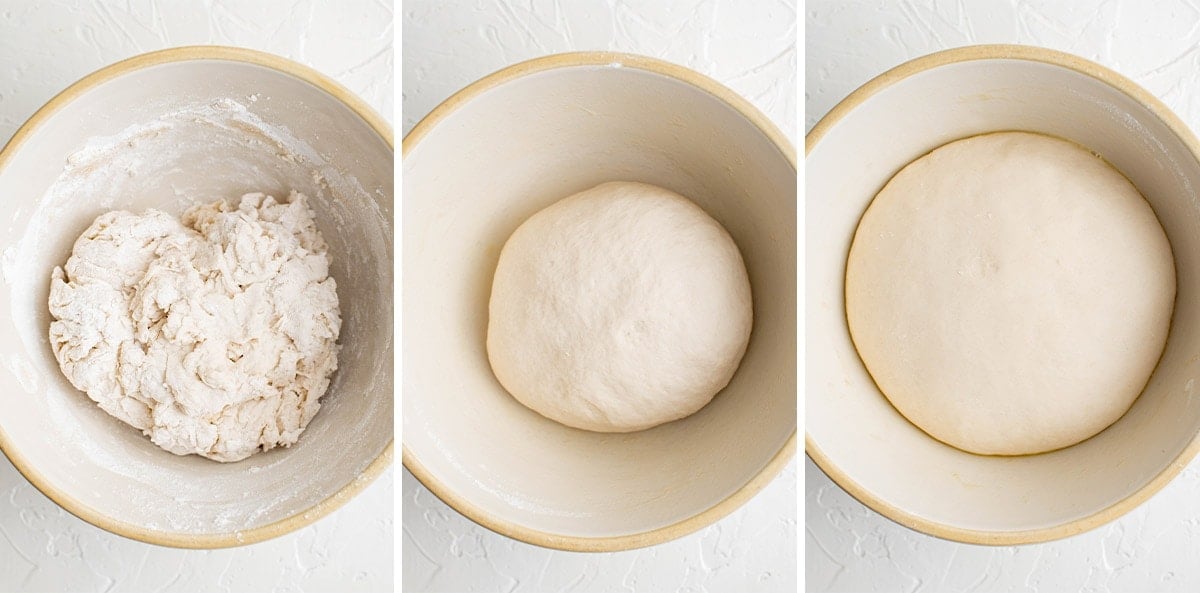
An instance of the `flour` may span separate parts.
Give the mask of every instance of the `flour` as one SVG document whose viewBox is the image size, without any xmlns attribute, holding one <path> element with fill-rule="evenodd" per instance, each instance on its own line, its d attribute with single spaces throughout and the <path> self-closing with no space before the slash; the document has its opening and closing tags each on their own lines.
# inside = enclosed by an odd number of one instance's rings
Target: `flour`
<svg viewBox="0 0 1200 593">
<path fill-rule="evenodd" d="M 80 237 L 65 268 L 54 268 L 49 300 L 51 345 L 66 377 L 113 416 L 143 431 L 157 445 L 176 454 L 197 454 L 219 461 L 237 461 L 261 450 L 294 444 L 317 410 L 337 363 L 337 338 L 341 323 L 335 281 L 329 277 L 327 250 L 303 194 L 293 194 L 289 204 L 279 204 L 270 196 L 247 194 L 235 210 L 224 201 L 188 210 L 180 221 L 155 209 L 139 215 L 117 210 L 100 216 Z"/>
<path fill-rule="evenodd" d="M 6 284 L 11 285 L 16 277 L 15 273 L 16 263 L 16 251 L 11 246 L 0 252 L 0 278 Z"/>
</svg>

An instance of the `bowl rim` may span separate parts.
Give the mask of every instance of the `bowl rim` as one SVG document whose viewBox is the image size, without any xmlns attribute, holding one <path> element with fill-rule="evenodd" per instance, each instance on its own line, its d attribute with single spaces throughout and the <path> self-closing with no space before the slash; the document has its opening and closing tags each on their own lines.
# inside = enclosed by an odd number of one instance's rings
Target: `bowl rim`
<svg viewBox="0 0 1200 593">
<path fill-rule="evenodd" d="M 810 130 L 805 139 L 806 156 L 816 147 L 827 132 L 863 102 L 884 89 L 915 74 L 951 64 L 982 60 L 1020 60 L 1060 67 L 1082 74 L 1117 90 L 1144 107 L 1164 124 L 1185 146 L 1196 160 L 1200 163 L 1200 143 L 1184 122 L 1156 97 L 1129 79 L 1111 69 L 1072 54 L 1036 46 L 1008 44 L 986 44 L 959 47 L 940 51 L 910 60 L 888 70 L 859 87 L 835 106 Z M 1161 471 L 1136 491 L 1111 505 L 1084 517 L 1057 526 L 1019 531 L 990 531 L 961 528 L 929 520 L 908 512 L 871 493 L 840 469 L 820 448 L 806 430 L 805 454 L 836 484 L 858 501 L 896 523 L 923 533 L 951 541 L 995 546 L 1040 543 L 1080 534 L 1117 519 L 1144 502 L 1170 482 L 1200 451 L 1200 432 L 1196 433 L 1180 453 Z"/>
<path fill-rule="evenodd" d="M 108 532 L 142 542 L 170 547 L 194 549 L 210 549 L 240 546 L 267 540 L 305 527 L 339 508 L 360 492 L 393 463 L 394 438 L 390 439 L 384 448 L 360 474 L 331 495 L 307 508 L 277 521 L 251 529 L 212 533 L 189 533 L 150 529 L 109 517 L 51 485 L 15 448 L 0 427 L 0 451 L 35 488 L 71 514 Z M 394 153 L 394 137 L 390 125 L 361 99 L 330 78 L 307 66 L 273 54 L 245 48 L 214 45 L 197 45 L 176 47 L 140 54 L 114 63 L 88 74 L 57 94 L 30 116 L 0 151 L 0 175 L 24 142 L 35 133 L 45 121 L 75 99 L 98 86 L 128 73 L 163 64 L 201 60 L 229 61 L 251 64 L 267 68 L 306 82 L 332 96 L 366 122 Z"/>
<path fill-rule="evenodd" d="M 734 492 L 711 507 L 692 516 L 669 525 L 638 533 L 607 537 L 584 537 L 556 534 L 527 527 L 498 517 L 472 504 L 430 473 L 409 449 L 402 445 L 402 463 L 422 485 L 447 505 L 477 524 L 506 537 L 546 548 L 579 552 L 606 552 L 627 550 L 654 545 L 684 536 L 716 522 L 744 504 L 775 478 L 796 454 L 796 429 L 787 440 L 758 473 Z M 495 87 L 525 76 L 554 69 L 593 66 L 632 68 L 664 76 L 702 90 L 736 111 L 766 136 L 784 156 L 796 171 L 796 150 L 779 128 L 744 98 L 711 78 L 683 66 L 637 54 L 605 51 L 583 51 L 553 54 L 509 65 L 469 84 L 442 102 L 416 124 L 402 140 L 402 159 L 441 121 L 474 98 Z"/>
</svg>

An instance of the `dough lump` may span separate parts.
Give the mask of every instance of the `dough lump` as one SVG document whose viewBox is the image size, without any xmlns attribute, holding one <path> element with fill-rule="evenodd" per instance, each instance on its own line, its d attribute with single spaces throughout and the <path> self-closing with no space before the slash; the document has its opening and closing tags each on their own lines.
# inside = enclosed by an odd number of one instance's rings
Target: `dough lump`
<svg viewBox="0 0 1200 593">
<path fill-rule="evenodd" d="M 293 444 L 320 407 L 319 403 L 337 366 L 338 339 L 341 324 L 335 280 L 329 276 L 327 249 L 304 195 L 293 192 L 287 204 L 260 193 L 245 194 L 236 208 L 223 201 L 190 208 L 180 220 L 152 208 L 140 215 L 118 210 L 100 215 L 76 242 L 67 264 L 53 270 L 48 304 L 53 319 L 49 330 L 50 344 L 66 377 L 111 415 L 143 431 L 157 445 L 177 455 L 196 454 L 222 462 L 240 461 L 256 452 Z"/>
<path fill-rule="evenodd" d="M 561 200 L 529 217 L 508 239 L 498 259 L 490 301 L 487 348 L 492 369 L 502 385 L 519 401 L 540 414 L 569 426 L 601 432 L 631 432 L 688 416 L 706 405 L 731 379 L 745 351 L 752 326 L 751 292 L 747 274 L 737 247 L 723 227 L 687 198 L 653 185 L 612 181 Z"/>
<path fill-rule="evenodd" d="M 1176 287 L 1171 247 L 1151 207 L 1132 184 L 1110 165 L 1075 143 L 1036 134 L 1005 131 L 949 143 L 905 167 L 878 194 L 862 218 L 849 253 L 846 281 L 846 304 L 850 333 L 865 365 L 883 393 L 904 416 L 936 439 L 972 453 L 1013 455 L 1038 453 L 1073 445 L 1101 431 L 1124 415 L 1143 389 L 1165 347 Z"/>
</svg>

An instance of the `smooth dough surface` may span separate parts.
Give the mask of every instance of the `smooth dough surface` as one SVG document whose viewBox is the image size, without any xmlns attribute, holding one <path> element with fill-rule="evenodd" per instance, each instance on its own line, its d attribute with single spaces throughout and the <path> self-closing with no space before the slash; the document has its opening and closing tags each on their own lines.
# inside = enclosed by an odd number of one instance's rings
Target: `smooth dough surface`
<svg viewBox="0 0 1200 593">
<path fill-rule="evenodd" d="M 723 227 L 688 199 L 665 189 L 640 183 L 609 182 L 559 201 L 531 216 L 509 237 L 500 254 L 490 298 L 487 350 L 494 373 L 509 393 L 532 410 L 566 425 L 600 432 L 631 432 L 691 415 L 705 405 L 730 381 L 746 349 L 752 325 L 751 293 L 747 273 L 736 245 Z"/>
<path fill-rule="evenodd" d="M 341 323 L 335 282 L 328 272 L 327 246 L 316 227 L 304 194 L 293 193 L 288 204 L 262 194 L 245 194 L 236 208 L 222 201 L 189 209 L 180 220 L 152 208 L 141 215 L 118 210 L 99 216 L 77 241 L 65 266 L 53 270 L 49 297 L 51 346 L 66 377 L 109 414 L 143 431 L 155 444 L 177 455 L 195 454 L 225 462 L 241 460 L 256 452 L 293 444 L 320 407 L 319 402 L 337 365 L 337 340 Z"/>
<path fill-rule="evenodd" d="M 1075 444 L 1103 430 L 1126 412 L 1143 389 L 1165 346 L 1176 291 L 1171 247 L 1152 209 L 1130 182 L 1106 162 L 1073 143 L 1037 134 L 1008 132 L 973 137 L 947 144 L 903 168 L 873 200 L 857 228 L 847 264 L 846 303 L 850 333 L 864 363 L 882 392 L 906 418 L 935 438 L 971 453 L 1012 455 L 1044 452 Z"/>
</svg>

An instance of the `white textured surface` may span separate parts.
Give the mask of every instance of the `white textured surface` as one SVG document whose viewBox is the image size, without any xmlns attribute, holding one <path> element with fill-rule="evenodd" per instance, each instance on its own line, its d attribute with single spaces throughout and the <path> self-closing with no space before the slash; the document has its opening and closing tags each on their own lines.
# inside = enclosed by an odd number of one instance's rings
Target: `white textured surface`
<svg viewBox="0 0 1200 593">
<path fill-rule="evenodd" d="M 794 0 L 688 0 L 665 2 L 650 0 L 552 0 L 527 2 L 510 0 L 410 0 L 403 3 L 403 127 L 405 133 L 445 98 L 478 78 L 513 63 L 547 54 L 576 50 L 612 50 L 639 53 L 686 65 L 723 83 L 755 103 L 794 142 L 796 138 L 797 9 Z M 795 563 L 797 475 L 795 461 L 749 503 L 719 522 L 692 535 L 651 548 L 615 553 L 591 554 L 554 551 L 514 541 L 477 526 L 442 503 L 405 470 L 403 477 L 403 590 L 415 592 L 504 591 L 508 592 L 581 591 L 794 591 L 798 588 Z"/>
<path fill-rule="evenodd" d="M 178 45 L 201 44 L 234 45 L 269 51 L 309 65 L 341 82 L 390 120 L 393 102 L 393 35 L 391 3 L 385 0 L 344 2 L 279 0 L 252 2 L 222 2 L 218 0 L 108 2 L 104 1 L 59 3 L 14 1 L 0 2 L 0 142 L 6 142 L 19 125 L 58 91 L 95 69 L 138 53 Z M 209 591 L 384 591 L 392 589 L 394 472 L 389 469 L 348 504 L 313 525 L 271 541 L 240 548 L 211 551 L 178 550 L 154 546 L 114 536 L 73 517 L 35 490 L 4 458 L 0 457 L 0 591 L 128 591 L 132 592 Z"/>
<path fill-rule="evenodd" d="M 914 532 L 891 522 L 851 498 L 805 458 L 805 527 L 806 587 L 813 591 L 1046 591 L 1131 592 L 1200 590 L 1200 569 L 1195 553 L 1200 542 L 1200 460 L 1192 463 L 1181 475 L 1149 501 L 1119 520 L 1074 538 L 1044 544 L 994 548 L 953 543 Z M 869 79 L 909 59 L 945 48 L 981 43 L 1023 43 L 1068 51 L 1115 69 L 1157 95 L 1196 131 L 1200 122 L 1200 4 L 1193 1 L 1144 3 L 1124 1 L 1030 2 L 816 1 L 806 4 L 805 129 L 809 129 L 840 100 Z"/>
</svg>

